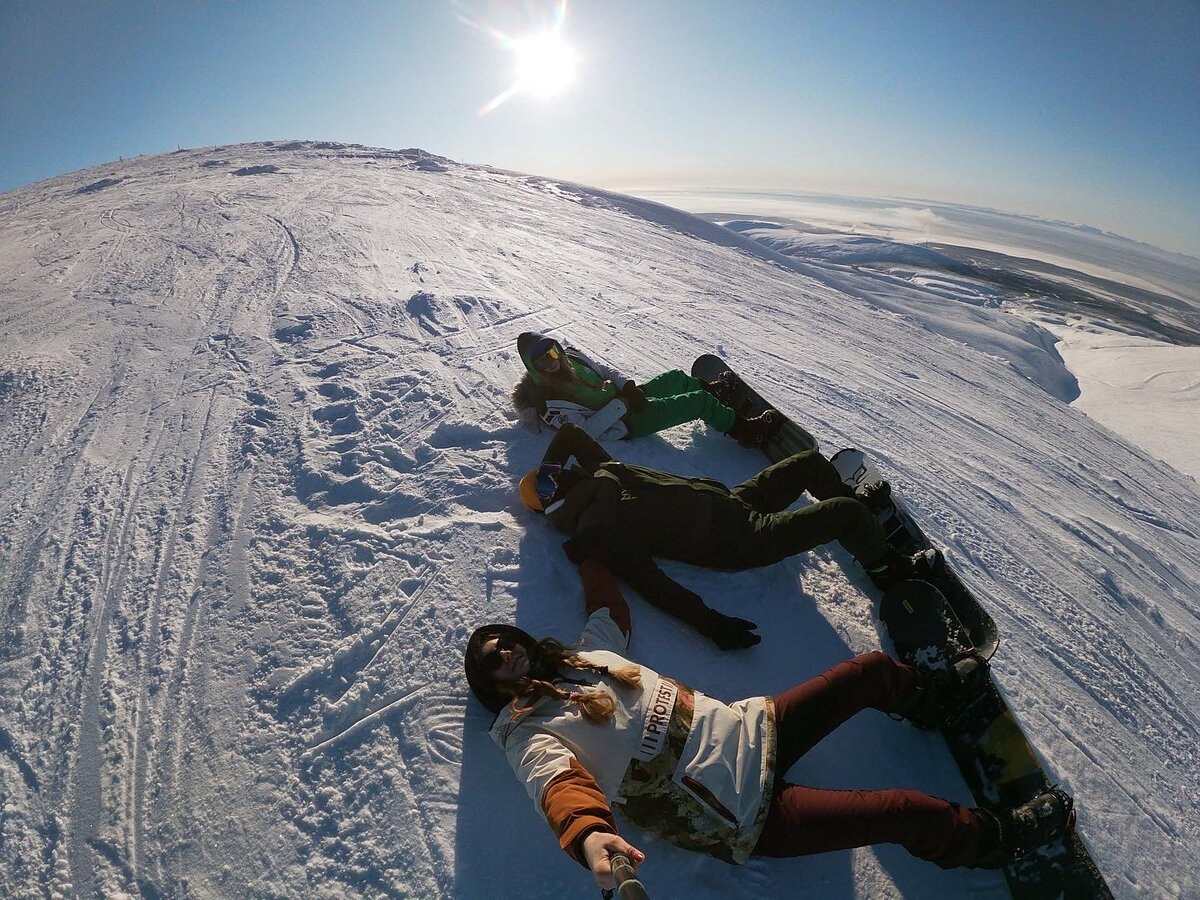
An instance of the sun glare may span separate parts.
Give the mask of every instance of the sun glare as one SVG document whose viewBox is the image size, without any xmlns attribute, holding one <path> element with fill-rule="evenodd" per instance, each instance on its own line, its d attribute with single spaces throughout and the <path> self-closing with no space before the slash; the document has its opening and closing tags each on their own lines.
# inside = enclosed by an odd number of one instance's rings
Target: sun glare
<svg viewBox="0 0 1200 900">
<path fill-rule="evenodd" d="M 531 33 L 519 38 L 492 27 L 462 11 L 458 13 L 460 21 L 485 34 L 497 44 L 514 54 L 516 66 L 515 78 L 512 84 L 480 109 L 479 115 L 486 115 L 517 95 L 523 94 L 543 101 L 561 95 L 574 83 L 578 61 L 577 52 L 561 37 L 566 18 L 567 0 L 555 0 L 551 25 L 539 31 L 531 29 Z"/>
<path fill-rule="evenodd" d="M 569 87 L 575 78 L 576 57 L 572 49 L 554 32 L 545 32 L 516 41 L 514 48 L 517 59 L 517 73 L 516 90 L 529 93 L 537 97 L 548 98 L 559 95 Z"/>
</svg>

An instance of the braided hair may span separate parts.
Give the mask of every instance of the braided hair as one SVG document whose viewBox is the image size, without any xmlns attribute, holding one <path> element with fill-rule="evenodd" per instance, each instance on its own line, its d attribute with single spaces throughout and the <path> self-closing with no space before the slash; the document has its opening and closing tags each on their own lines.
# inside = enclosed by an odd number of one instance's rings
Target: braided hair
<svg viewBox="0 0 1200 900">
<path fill-rule="evenodd" d="M 567 691 L 543 677 L 545 667 L 554 670 L 561 668 L 590 672 L 611 678 L 623 687 L 630 688 L 640 685 L 640 667 L 634 664 L 623 665 L 615 668 L 589 662 L 577 654 L 577 647 L 569 647 L 553 638 L 546 638 L 538 643 L 539 666 L 528 675 L 512 682 L 513 695 L 522 699 L 528 697 L 528 703 L 514 703 L 514 714 L 519 715 L 529 710 L 539 698 L 548 696 L 578 704 L 583 715 L 590 721 L 599 724 L 611 718 L 615 711 L 615 701 L 609 692 L 597 689 L 574 691 Z M 566 679 L 576 684 L 585 683 Z"/>
</svg>

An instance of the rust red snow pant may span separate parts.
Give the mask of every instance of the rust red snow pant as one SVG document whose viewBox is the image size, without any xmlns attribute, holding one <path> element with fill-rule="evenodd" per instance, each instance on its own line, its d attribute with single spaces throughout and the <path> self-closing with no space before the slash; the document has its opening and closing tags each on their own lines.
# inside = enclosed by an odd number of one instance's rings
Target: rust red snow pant
<svg viewBox="0 0 1200 900">
<path fill-rule="evenodd" d="M 777 733 L 776 771 L 780 776 L 764 829 L 753 853 L 765 856 L 788 857 L 883 843 L 899 843 L 913 855 L 947 868 L 969 864 L 975 860 L 985 824 L 968 808 L 913 790 L 827 790 L 782 783 L 782 776 L 813 746 L 856 712 L 869 707 L 890 713 L 912 687 L 916 671 L 877 651 L 848 660 L 774 698 Z"/>
</svg>

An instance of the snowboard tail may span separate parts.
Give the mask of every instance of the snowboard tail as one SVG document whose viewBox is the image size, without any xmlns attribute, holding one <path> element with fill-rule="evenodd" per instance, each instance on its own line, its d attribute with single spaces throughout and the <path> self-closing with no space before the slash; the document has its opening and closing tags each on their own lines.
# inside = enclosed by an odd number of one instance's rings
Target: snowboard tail
<svg viewBox="0 0 1200 900">
<path fill-rule="evenodd" d="M 940 730 L 978 805 L 993 810 L 1020 805 L 1053 787 L 1033 748 L 982 660 L 983 670 L 970 678 L 962 704 L 952 712 Z M 885 593 L 878 613 L 898 659 L 926 672 L 951 670 L 955 660 L 967 653 L 979 658 L 965 624 L 960 621 L 947 596 L 928 581 L 910 580 L 893 585 Z M 1078 834 L 1071 831 L 1005 867 L 1004 873 L 1014 897 L 1038 900 L 1054 898 L 1111 898 L 1111 893 Z"/>
<path fill-rule="evenodd" d="M 704 354 L 696 359 L 691 368 L 691 376 L 705 382 L 711 382 L 727 375 L 732 393 L 729 404 L 739 416 L 753 417 L 769 409 L 775 409 L 784 421 L 773 439 L 763 446 L 763 450 L 773 463 L 801 452 L 818 449 L 818 442 L 812 434 L 764 399 L 732 369 L 726 361 L 712 354 Z"/>
</svg>

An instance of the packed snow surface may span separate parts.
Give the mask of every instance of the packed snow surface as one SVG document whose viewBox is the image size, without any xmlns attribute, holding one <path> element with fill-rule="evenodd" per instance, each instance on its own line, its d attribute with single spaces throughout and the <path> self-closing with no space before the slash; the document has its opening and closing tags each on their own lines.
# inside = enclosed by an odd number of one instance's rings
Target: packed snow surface
<svg viewBox="0 0 1200 900">
<path fill-rule="evenodd" d="M 871 450 L 927 531 L 995 616 L 1003 639 L 994 673 L 1054 777 L 1077 797 L 1080 829 L 1118 897 L 1196 897 L 1200 810 L 1199 492 L 1194 481 L 1068 404 L 1080 391 L 1045 329 L 941 282 L 786 255 L 748 236 L 648 201 L 409 152 L 300 142 L 222 147 L 126 161 L 46 181 L 0 197 L 0 896 L 595 897 L 589 875 L 564 856 L 486 733 L 490 717 L 467 693 L 460 660 L 470 630 L 492 620 L 572 640 L 583 626 L 580 585 L 553 529 L 519 507 L 513 482 L 538 461 L 549 437 L 518 425 L 507 395 L 520 370 L 514 339 L 529 328 L 564 336 L 640 380 L 716 350 L 833 450 L 848 444 Z M 632 656 L 724 700 L 780 691 L 852 654 L 880 647 L 870 581 L 837 545 L 750 573 L 716 573 L 676 564 L 666 568 L 715 607 L 759 622 L 765 641 L 749 652 L 725 653 L 632 595 Z M 640 874 L 654 897 L 1006 897 L 998 873 L 940 870 L 892 846 L 730 867 L 628 831 L 649 857 Z M 970 802 L 941 738 L 865 711 L 798 763 L 789 779 L 831 788 L 908 786 Z M 764 466 L 760 456 L 697 423 L 610 449 L 621 460 L 738 483 Z"/>
</svg>

